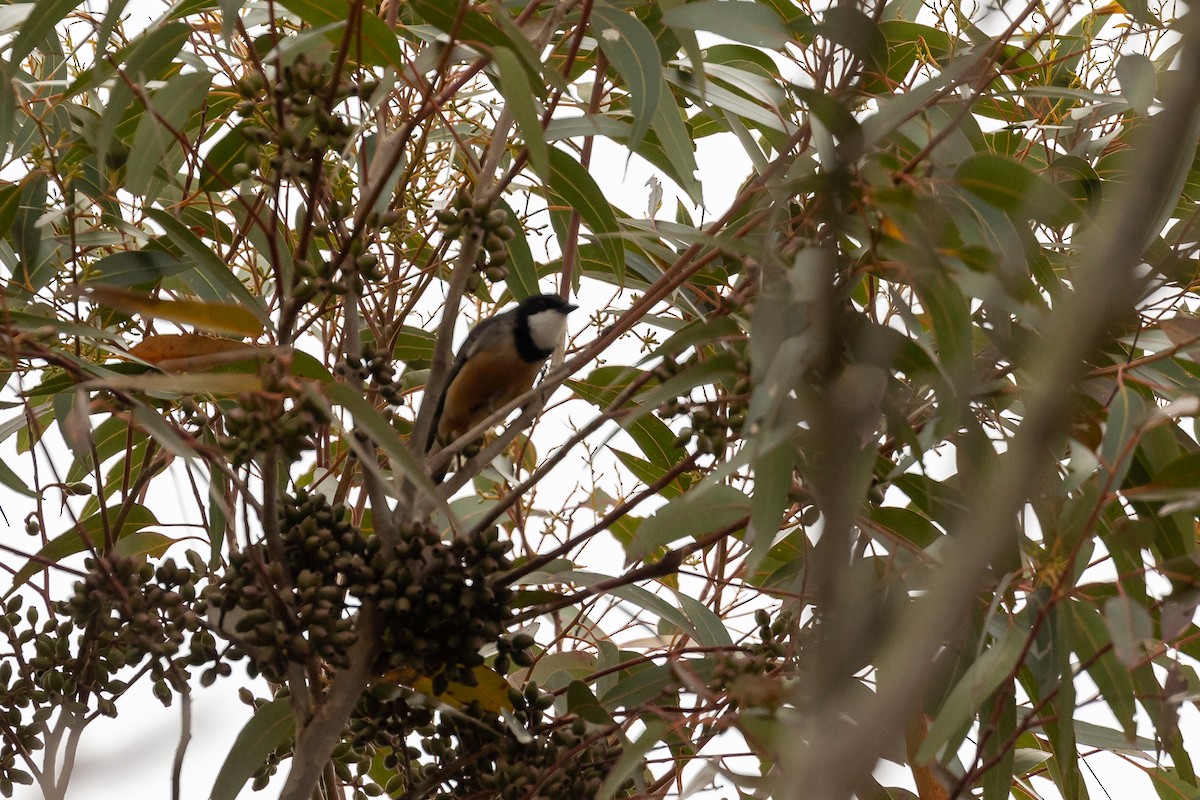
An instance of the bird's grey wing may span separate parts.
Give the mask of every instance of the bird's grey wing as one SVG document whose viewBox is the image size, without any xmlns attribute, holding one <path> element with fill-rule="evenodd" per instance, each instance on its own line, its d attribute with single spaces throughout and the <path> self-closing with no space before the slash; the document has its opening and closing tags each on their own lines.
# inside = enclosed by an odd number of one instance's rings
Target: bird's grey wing
<svg viewBox="0 0 1200 800">
<path fill-rule="evenodd" d="M 475 351 L 476 347 L 491 328 L 503 320 L 509 312 L 505 314 L 497 315 L 484 320 L 474 326 L 461 346 L 450 369 L 439 396 L 438 401 L 425 446 L 426 454 L 431 450 L 436 439 L 439 424 L 444 411 L 447 392 L 470 355 Z"/>
</svg>

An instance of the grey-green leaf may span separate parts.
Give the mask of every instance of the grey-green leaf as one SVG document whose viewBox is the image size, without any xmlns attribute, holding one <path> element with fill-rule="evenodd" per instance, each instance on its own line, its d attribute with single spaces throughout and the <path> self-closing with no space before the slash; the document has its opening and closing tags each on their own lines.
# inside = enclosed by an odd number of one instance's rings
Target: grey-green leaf
<svg viewBox="0 0 1200 800">
<path fill-rule="evenodd" d="M 672 27 L 713 32 L 733 41 L 774 49 L 781 49 L 790 39 L 782 19 L 766 4 L 746 2 L 735 0 L 703 0 L 671 8 L 662 15 L 664 23 Z"/>
<path fill-rule="evenodd" d="M 599 2 L 593 7 L 591 22 L 592 30 L 602 50 L 624 80 L 629 94 L 633 127 L 629 144 L 630 148 L 636 148 L 653 121 L 663 86 L 658 50 L 653 36 L 638 19 L 603 2 Z"/>
<path fill-rule="evenodd" d="M 291 702 L 286 698 L 270 701 L 256 710 L 254 715 L 239 733 L 218 773 L 210 795 L 211 800 L 233 800 L 258 768 L 262 766 L 271 752 L 291 741 L 295 734 L 295 720 Z"/>
</svg>

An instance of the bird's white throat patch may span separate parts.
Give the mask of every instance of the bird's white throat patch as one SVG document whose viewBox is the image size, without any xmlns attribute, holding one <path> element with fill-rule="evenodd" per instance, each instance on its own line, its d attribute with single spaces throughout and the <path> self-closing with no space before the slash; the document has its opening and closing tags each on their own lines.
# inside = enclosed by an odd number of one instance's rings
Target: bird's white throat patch
<svg viewBox="0 0 1200 800">
<path fill-rule="evenodd" d="M 566 323 L 566 315 L 555 309 L 547 309 L 528 316 L 528 322 L 531 340 L 538 349 L 549 351 L 555 348 L 563 335 Z"/>
</svg>

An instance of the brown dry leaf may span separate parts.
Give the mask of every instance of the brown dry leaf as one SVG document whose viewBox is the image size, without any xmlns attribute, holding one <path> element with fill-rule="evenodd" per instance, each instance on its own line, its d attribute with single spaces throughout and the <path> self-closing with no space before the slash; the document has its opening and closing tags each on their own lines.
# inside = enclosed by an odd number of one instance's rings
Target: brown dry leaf
<svg viewBox="0 0 1200 800">
<path fill-rule="evenodd" d="M 191 361 L 208 357 L 235 354 L 240 358 L 248 358 L 254 356 L 260 349 L 244 342 L 195 334 L 164 334 L 147 338 L 129 350 L 130 354 L 148 363 L 158 366 L 166 366 L 165 362 L 185 360 Z M 230 359 L 213 359 L 209 361 L 226 363 Z"/>
<path fill-rule="evenodd" d="M 1176 347 L 1183 347 L 1200 346 L 1200 317 L 1178 315 L 1160 321 L 1159 326 L 1162 331 Z"/>
</svg>

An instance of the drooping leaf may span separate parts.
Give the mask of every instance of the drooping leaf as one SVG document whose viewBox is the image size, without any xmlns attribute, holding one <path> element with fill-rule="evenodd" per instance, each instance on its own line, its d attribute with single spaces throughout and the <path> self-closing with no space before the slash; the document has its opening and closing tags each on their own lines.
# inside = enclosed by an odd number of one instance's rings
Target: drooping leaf
<svg viewBox="0 0 1200 800">
<path fill-rule="evenodd" d="M 581 164 L 565 151 L 553 147 L 550 151 L 552 178 L 548 187 L 553 198 L 579 214 L 591 230 L 610 270 L 620 282 L 625 271 L 624 246 L 620 237 L 615 213 L 595 180 Z"/>
<path fill-rule="evenodd" d="M 620 756 L 596 794 L 596 800 L 612 800 L 624 781 L 636 770 L 642 766 L 644 756 L 660 744 L 664 735 L 669 729 L 667 722 L 655 716 L 646 721 L 645 727 L 635 742 L 623 748 Z"/>
<path fill-rule="evenodd" d="M 837 4 L 826 9 L 817 30 L 820 34 L 845 47 L 864 62 L 866 68 L 877 71 L 885 68 L 888 62 L 888 43 L 876 22 L 854 6 Z"/>
<path fill-rule="evenodd" d="M 1117 659 L 1127 667 L 1134 666 L 1145 658 L 1145 643 L 1151 639 L 1153 634 L 1153 626 L 1149 615 L 1145 609 L 1123 594 L 1106 600 L 1103 611 L 1104 617 L 1113 645 L 1113 652 Z"/>
<path fill-rule="evenodd" d="M 360 5 L 354 14 L 360 26 L 348 38 L 347 55 L 353 60 L 372 66 L 390 66 L 399 70 L 404 69 L 404 57 L 394 34 L 383 21 L 370 9 Z M 320 28 L 331 25 L 342 27 L 351 19 L 350 5 L 344 0 L 280 0 L 282 5 L 314 28 Z M 332 42 L 341 43 L 344 36 L 343 31 L 335 28 L 327 34 Z"/>
<path fill-rule="evenodd" d="M 1008 212 L 1031 218 L 1055 227 L 1065 225 L 1079 218 L 1079 210 L 1067 195 L 1053 183 L 1017 161 L 990 154 L 977 154 L 961 164 L 955 174 L 955 181 L 973 194 Z"/>
<path fill-rule="evenodd" d="M 774 10 L 762 3 L 747 3 L 734 0 L 702 0 L 698 2 L 677 5 L 668 9 L 663 15 L 663 20 L 667 25 L 695 31 L 708 31 L 738 42 L 773 49 L 780 49 L 790 40 L 783 21 Z"/>
<path fill-rule="evenodd" d="M 256 709 L 254 715 L 240 731 L 216 776 L 210 795 L 211 800 L 234 800 L 245 785 L 273 751 L 291 742 L 295 735 L 295 715 L 289 698 L 281 698 L 269 702 Z"/>
<path fill-rule="evenodd" d="M 177 274 L 189 268 L 170 254 L 158 251 L 127 250 L 103 257 L 93 264 L 86 279 L 86 285 L 102 285 L 112 287 L 150 286 L 168 276 Z"/>
<path fill-rule="evenodd" d="M 453 36 L 458 40 L 475 46 L 482 45 L 489 47 L 506 47 L 513 51 L 526 67 L 531 79 L 535 79 L 540 83 L 542 79 L 541 63 L 528 40 L 515 26 L 501 25 L 475 7 L 470 6 L 460 9 L 456 6 L 436 0 L 414 0 L 411 5 L 426 22 Z"/>
<path fill-rule="evenodd" d="M 42 0 L 33 4 L 21 25 L 19 33 L 9 54 L 9 64 L 19 64 L 46 37 L 51 34 L 55 26 L 79 4 L 71 0 Z"/>
<path fill-rule="evenodd" d="M 229 267 L 197 236 L 176 218 L 161 210 L 151 209 L 147 215 L 164 229 L 171 242 L 190 263 L 193 268 L 182 274 L 183 279 L 202 299 L 220 302 L 233 302 L 265 321 L 266 315 L 260 299 L 254 297 L 237 278 Z"/>
<path fill-rule="evenodd" d="M 917 762 L 924 763 L 936 758 L 941 750 L 962 727 L 974 717 L 985 699 L 994 692 L 1003 680 L 1012 673 L 1022 653 L 1025 637 L 1015 628 L 1006 632 L 1003 638 L 995 642 L 974 661 L 943 703 L 916 756 Z"/>
<path fill-rule="evenodd" d="M 150 97 L 150 110 L 141 117 L 134 135 L 126 171 L 126 189 L 138 195 L 144 196 L 148 204 L 157 197 L 149 194 L 157 174 L 166 169 L 168 179 L 185 156 L 186 138 L 181 144 L 181 139 L 186 135 L 185 124 L 194 112 L 206 99 L 212 77 L 207 72 L 197 72 L 174 76 Z"/>
<path fill-rule="evenodd" d="M 1124 730 L 1126 736 L 1132 739 L 1135 734 L 1135 688 L 1127 670 L 1112 652 L 1104 653 L 1104 648 L 1112 642 L 1104 617 L 1091 605 L 1081 602 L 1072 602 L 1067 605 L 1074 628 L 1072 638 L 1082 663 L 1088 664 L 1088 672 Z"/>
<path fill-rule="evenodd" d="M 621 76 L 629 93 L 633 124 L 629 145 L 635 149 L 650 126 L 659 105 L 663 84 L 660 72 L 659 55 L 653 36 L 638 19 L 601 1 L 593 5 L 591 20 L 592 31 L 605 54 Z"/>
<path fill-rule="evenodd" d="M 256 338 L 264 329 L 258 317 L 243 306 L 225 303 L 216 303 L 188 300 L 164 300 L 109 286 L 93 286 L 86 295 L 100 306 L 138 314 L 150 318 L 157 318 L 192 325 L 201 330 L 217 333 L 225 333 Z"/>
<path fill-rule="evenodd" d="M 640 525 L 628 555 L 631 560 L 641 559 L 657 548 L 686 537 L 699 538 L 705 534 L 724 528 L 747 517 L 751 510 L 751 500 L 742 492 L 730 486 L 711 485 L 702 489 L 698 488 L 670 501 Z"/>
<path fill-rule="evenodd" d="M 509 106 L 520 130 L 529 154 L 530 166 L 545 180 L 551 180 L 549 151 L 536 102 L 536 97 L 523 66 L 512 51 L 506 47 L 495 47 L 492 54 L 501 74 L 500 90 Z"/>
</svg>

